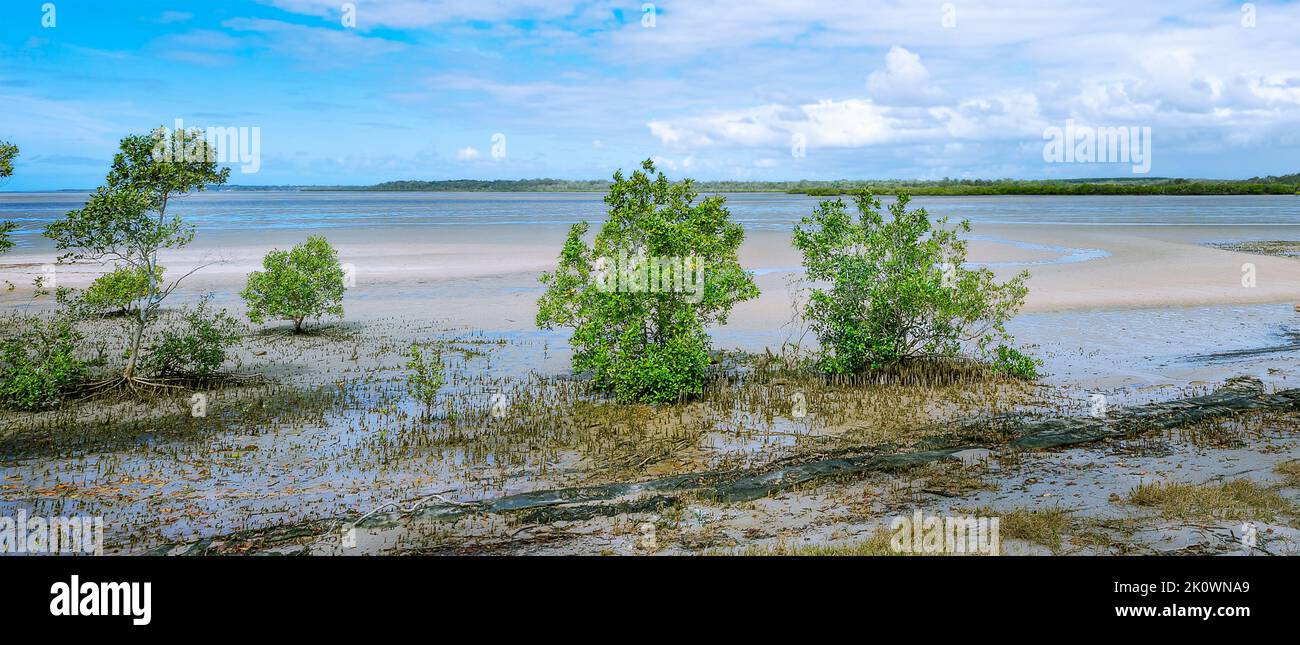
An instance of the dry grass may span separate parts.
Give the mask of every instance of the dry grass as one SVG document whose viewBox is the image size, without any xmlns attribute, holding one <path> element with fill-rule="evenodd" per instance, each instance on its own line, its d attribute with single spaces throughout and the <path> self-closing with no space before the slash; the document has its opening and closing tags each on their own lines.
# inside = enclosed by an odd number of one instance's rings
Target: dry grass
<svg viewBox="0 0 1300 645">
<path fill-rule="evenodd" d="M 1001 516 L 1001 530 L 1003 539 L 1019 539 L 1044 546 L 1055 552 L 1060 550 L 1063 537 L 1069 528 L 1071 523 L 1070 510 L 1056 507 L 1045 509 L 1015 509 Z"/>
<path fill-rule="evenodd" d="M 1251 520 L 1274 521 L 1280 516 L 1295 515 L 1297 508 L 1275 490 L 1248 479 L 1240 479 L 1218 484 L 1193 484 L 1173 482 L 1156 482 L 1140 484 L 1129 493 L 1127 502 L 1136 506 L 1155 509 L 1166 518 L 1185 520 Z"/>
<path fill-rule="evenodd" d="M 1000 538 L 1004 540 L 1011 539 L 1021 540 L 1046 547 L 1057 553 L 1061 548 L 1063 539 L 1070 528 L 1072 519 L 1070 509 L 1055 507 L 1039 509 L 1017 508 L 1000 511 L 985 507 L 970 512 L 970 514 L 981 517 L 999 517 Z"/>
<path fill-rule="evenodd" d="M 1274 472 L 1284 477 L 1282 485 L 1288 488 L 1300 488 L 1300 460 L 1293 460 L 1278 464 L 1274 468 Z"/>
</svg>

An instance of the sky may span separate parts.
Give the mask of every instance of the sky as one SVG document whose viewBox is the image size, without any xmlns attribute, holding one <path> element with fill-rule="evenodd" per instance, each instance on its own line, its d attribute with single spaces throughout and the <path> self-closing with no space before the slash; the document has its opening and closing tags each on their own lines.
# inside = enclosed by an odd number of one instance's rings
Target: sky
<svg viewBox="0 0 1300 645">
<path fill-rule="evenodd" d="M 651 157 L 674 178 L 757 180 L 910 178 L 1037 178 L 1134 176 L 1134 164 L 1045 160 L 1045 133 L 1065 125 L 1150 129 L 1150 176 L 1238 178 L 1300 172 L 1300 4 L 1293 2 L 880 1 L 828 0 L 666 0 L 655 2 L 540 0 L 190 0 L 0 0 L 0 136 L 23 150 L 1 191 L 89 188 L 101 184 L 120 138 L 161 126 L 243 128 L 248 143 L 229 181 L 241 185 L 355 185 L 402 179 L 602 178 Z"/>
</svg>

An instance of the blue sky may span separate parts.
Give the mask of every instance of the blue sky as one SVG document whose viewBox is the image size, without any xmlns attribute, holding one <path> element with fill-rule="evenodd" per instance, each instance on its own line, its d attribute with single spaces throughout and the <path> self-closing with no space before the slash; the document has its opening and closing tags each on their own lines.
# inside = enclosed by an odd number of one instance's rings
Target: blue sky
<svg viewBox="0 0 1300 645">
<path fill-rule="evenodd" d="M 18 142 L 23 152 L 3 191 L 98 186 L 120 137 L 164 125 L 260 128 L 261 156 L 257 173 L 233 173 L 233 184 L 362 184 L 398 179 L 601 177 L 651 156 L 672 174 L 708 179 L 778 179 L 1131 176 L 1126 164 L 1052 164 L 1043 162 L 1043 131 L 1071 120 L 1084 125 L 1152 128 L 1152 176 L 1239 177 L 1300 172 L 1300 7 L 1296 3 L 1172 2 L 855 2 L 851 0 L 748 0 L 633 2 L 542 0 L 354 0 L 356 26 L 345 25 L 345 3 L 332 0 L 53 1 L 53 27 L 43 0 L 4 0 L 0 5 L 0 138 Z"/>
</svg>

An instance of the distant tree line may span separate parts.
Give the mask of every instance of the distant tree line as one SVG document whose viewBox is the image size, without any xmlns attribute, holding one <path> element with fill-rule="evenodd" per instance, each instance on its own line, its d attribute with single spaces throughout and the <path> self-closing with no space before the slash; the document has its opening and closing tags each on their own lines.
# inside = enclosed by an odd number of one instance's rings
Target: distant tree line
<svg viewBox="0 0 1300 645">
<path fill-rule="evenodd" d="M 949 195 L 1289 195 L 1300 194 L 1300 183 L 1253 180 L 1229 181 L 1196 181 L 1183 179 L 1144 180 L 1127 180 L 1083 181 L 1017 181 L 1013 180 L 944 182 L 846 182 L 842 185 L 791 189 L 786 192 L 816 196 L 833 196 L 853 194 L 866 190 L 878 195 L 906 192 L 912 195 L 944 196 Z"/>
<path fill-rule="evenodd" d="M 544 178 L 539 179 L 507 180 L 473 180 L 467 179 L 431 181 L 412 180 L 392 181 L 369 186 L 313 187 L 308 190 L 329 190 L 386 191 L 405 192 L 409 191 L 426 192 L 596 192 L 608 190 L 609 180 L 563 180 Z"/>
<path fill-rule="evenodd" d="M 733 192 L 782 192 L 815 196 L 833 196 L 853 194 L 866 190 L 878 195 L 890 195 L 905 192 L 915 195 L 1207 195 L 1262 194 L 1285 195 L 1300 194 L 1300 173 L 1280 176 L 1258 177 L 1244 180 L 1210 180 L 1148 177 L 1033 180 L 996 179 L 888 180 L 779 181 L 701 181 L 694 184 L 698 191 L 708 193 Z M 316 186 L 299 188 L 310 191 L 447 192 L 606 192 L 611 184 L 606 180 L 567 180 L 543 178 L 514 180 L 407 180 L 386 182 L 369 186 Z M 286 187 L 265 187 L 269 190 L 282 190 Z"/>
</svg>

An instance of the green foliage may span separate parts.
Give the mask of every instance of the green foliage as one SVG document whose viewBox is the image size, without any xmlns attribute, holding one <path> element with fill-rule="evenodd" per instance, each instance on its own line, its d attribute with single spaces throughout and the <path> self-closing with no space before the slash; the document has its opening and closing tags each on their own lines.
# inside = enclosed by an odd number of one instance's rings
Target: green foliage
<svg viewBox="0 0 1300 645">
<path fill-rule="evenodd" d="M 19 153 L 18 147 L 10 142 L 0 140 L 0 178 L 6 178 L 12 175 L 13 169 L 12 161 Z M 17 227 L 17 223 L 10 221 L 0 222 L 0 255 L 13 248 L 14 244 L 9 236 Z"/>
<path fill-rule="evenodd" d="M 263 259 L 263 271 L 256 271 L 249 275 L 246 287 L 241 294 L 247 305 L 247 316 L 252 322 L 260 324 L 268 319 L 293 320 L 295 333 L 300 333 L 304 319 L 330 314 L 340 318 L 343 316 L 342 298 L 345 290 L 345 273 L 339 262 L 337 252 L 324 237 L 312 236 L 305 243 L 297 245 L 290 251 L 272 250 Z"/>
<path fill-rule="evenodd" d="M 572 327 L 573 366 L 576 371 L 590 371 L 597 388 L 613 392 L 620 401 L 666 402 L 701 393 L 710 342 L 705 327 L 724 323 L 733 304 L 759 296 L 754 280 L 739 264 L 737 253 L 744 236 L 743 228 L 732 220 L 722 197 L 712 196 L 697 202 L 691 180 L 671 184 L 648 160 L 627 179 L 618 171 L 605 199 L 609 217 L 590 246 L 584 240 L 589 225 L 585 222 L 573 226 L 562 250 L 557 270 L 540 277 L 547 290 L 538 302 L 537 325 L 542 328 Z M 609 267 L 603 261 L 625 255 L 653 258 L 698 258 L 697 270 L 705 277 L 699 294 L 668 290 L 621 291 L 606 289 Z"/>
<path fill-rule="evenodd" d="M 181 315 L 181 329 L 167 328 L 162 332 L 160 342 L 144 357 L 144 367 L 157 374 L 205 380 L 214 377 L 227 359 L 229 348 L 241 338 L 240 324 L 224 310 L 210 311 L 210 299 L 204 296 L 194 308 L 185 310 Z"/>
<path fill-rule="evenodd" d="M 82 337 L 74 328 L 69 316 L 56 316 L 45 318 L 33 316 L 16 316 L 6 336 L 0 339 L 0 404 L 27 412 L 56 406 L 71 387 L 85 380 L 88 372 L 86 363 L 76 357 L 75 351 Z"/>
<path fill-rule="evenodd" d="M 82 209 L 69 212 L 65 218 L 47 226 L 46 235 L 55 241 L 58 249 L 70 251 L 60 259 L 117 259 L 137 267 L 152 270 L 157 249 L 183 247 L 193 239 L 193 228 L 184 224 L 179 217 L 167 218 L 165 212 L 170 200 L 194 191 L 201 191 L 211 184 L 223 184 L 229 177 L 229 168 L 220 168 L 208 159 L 214 156 L 200 131 L 177 131 L 172 133 L 159 129 L 148 135 L 131 135 L 122 140 L 107 177 L 106 184 L 100 187 Z M 169 161 L 154 152 L 175 147 L 197 150 L 196 161 L 177 160 Z"/>
<path fill-rule="evenodd" d="M 128 266 L 120 266 L 113 271 L 96 278 L 81 296 L 80 303 L 84 311 L 98 314 L 127 313 L 135 302 L 147 298 L 150 284 L 148 276 L 142 269 Z M 162 283 L 165 268 L 159 265 L 155 267 L 154 283 Z"/>
<path fill-rule="evenodd" d="M 606 371 L 609 376 L 609 386 L 620 401 L 668 402 L 677 400 L 681 397 L 700 394 L 709 362 L 707 335 L 693 333 L 669 334 L 666 341 L 660 344 L 646 344 L 642 354 L 614 353 L 609 357 L 613 360 Z M 626 338 L 627 346 L 637 346 L 636 338 Z M 634 335 L 636 330 L 628 330 Z"/>
<path fill-rule="evenodd" d="M 1037 379 L 1039 375 L 1038 368 L 1043 363 L 1024 354 L 1016 348 L 1006 345 L 998 345 L 993 355 L 992 366 L 998 372 L 1020 379 L 1031 380 Z"/>
<path fill-rule="evenodd" d="M 415 399 L 423 404 L 427 413 L 432 410 L 437 398 L 438 393 L 444 382 L 445 368 L 440 351 L 434 349 L 428 359 L 425 358 L 418 343 L 412 343 L 410 347 L 410 359 L 405 367 L 412 372 L 407 376 L 407 383 L 410 390 Z"/>
<path fill-rule="evenodd" d="M 59 261 L 84 259 L 120 263 L 151 277 L 159 271 L 157 255 L 160 249 L 184 247 L 193 239 L 193 228 L 175 216 L 169 218 L 166 213 L 171 200 L 214 184 L 224 184 L 229 176 L 229 169 L 217 167 L 214 151 L 204 139 L 202 131 L 172 131 L 160 128 L 147 135 L 132 135 L 122 139 L 104 185 L 97 189 L 85 205 L 46 227 L 45 234 L 64 252 Z M 139 361 L 144 330 L 156 317 L 162 302 L 178 285 L 184 275 L 166 286 L 151 278 L 145 295 L 131 312 L 131 336 L 127 362 L 122 375 L 124 379 L 132 379 Z"/>
<path fill-rule="evenodd" d="M 856 197 L 858 216 L 850 216 L 842 199 L 823 201 L 810 217 L 804 217 L 794 230 L 794 245 L 802 254 L 810 286 L 805 315 L 821 343 L 820 367 L 830 374 L 846 374 L 884 367 L 912 359 L 957 356 L 965 344 L 974 344 L 983 355 L 999 340 L 1008 339 L 1004 325 L 1024 303 L 1028 271 L 999 286 L 990 270 L 964 268 L 967 250 L 957 233 L 970 231 L 969 221 L 948 229 L 946 217 L 932 224 L 925 209 L 907 210 L 909 196 L 903 193 L 889 208 L 889 218 L 883 217 L 880 201 L 868 192 Z"/>
<path fill-rule="evenodd" d="M 11 142 L 0 140 L 0 178 L 5 178 L 11 176 L 13 172 L 13 160 L 19 153 L 19 148 Z"/>
<path fill-rule="evenodd" d="M 14 242 L 10 239 L 10 235 L 17 227 L 17 223 L 12 221 L 4 221 L 0 223 L 0 254 L 5 253 L 14 246 Z"/>
</svg>

